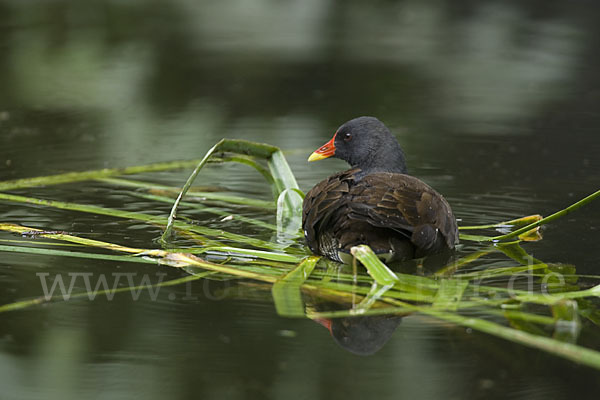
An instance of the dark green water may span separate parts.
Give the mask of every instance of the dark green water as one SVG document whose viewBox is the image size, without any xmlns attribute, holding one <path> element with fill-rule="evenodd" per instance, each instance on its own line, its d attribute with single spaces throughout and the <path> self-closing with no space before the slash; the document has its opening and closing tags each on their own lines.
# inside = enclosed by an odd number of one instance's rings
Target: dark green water
<svg viewBox="0 0 600 400">
<path fill-rule="evenodd" d="M 292 1 L 36 1 L 0 0 L 0 180 L 201 157 L 222 136 L 265 142 L 282 147 L 303 191 L 345 165 L 335 160 L 306 164 L 308 154 L 329 139 L 339 124 L 358 115 L 375 115 L 393 129 L 407 154 L 410 172 L 431 184 L 447 197 L 462 224 L 483 224 L 535 213 L 549 214 L 600 188 L 600 7 L 595 2 L 483 1 L 372 2 Z M 600 372 L 529 348 L 418 316 L 405 317 L 384 349 L 369 357 L 354 356 L 337 345 L 325 329 L 312 321 L 277 316 L 268 290 L 227 282 L 198 282 L 161 289 L 156 298 L 145 292 L 134 302 L 130 294 L 56 303 L 0 314 L 0 399 L 163 398 L 311 398 L 544 399 L 597 398 Z M 153 282 L 185 276 L 184 272 L 162 267 L 1 252 L 0 257 L 0 305 L 42 295 L 39 273 L 60 274 L 92 273 L 92 279 L 116 271 L 133 276 L 136 284 L 147 274 Z M 151 247 L 162 230 L 138 223 L 93 215 L 1 202 L 0 221 L 69 232 L 96 239 L 141 247 Z M 579 274 L 599 274 L 600 211 L 595 203 L 547 227 L 542 241 L 523 246 L 532 255 L 547 262 L 574 264 Z M 168 207 L 129 196 L 127 192 L 102 183 L 88 182 L 15 191 L 22 195 L 166 214 Z M 250 169 L 226 165 L 203 170 L 200 184 L 225 186 L 240 195 L 270 199 L 260 176 Z M 181 187 L 190 171 L 155 173 L 152 180 Z M 578 343 L 600 350 L 599 332 L 586 322 Z M 248 234 L 241 226 L 202 213 L 203 224 Z M 507 258 L 494 254 L 478 265 L 496 265 Z M 269 214 L 246 210 L 245 215 L 273 222 Z M 0 240 L 20 239 L 1 232 Z M 478 248 L 471 244 L 461 251 L 466 254 Z"/>
</svg>

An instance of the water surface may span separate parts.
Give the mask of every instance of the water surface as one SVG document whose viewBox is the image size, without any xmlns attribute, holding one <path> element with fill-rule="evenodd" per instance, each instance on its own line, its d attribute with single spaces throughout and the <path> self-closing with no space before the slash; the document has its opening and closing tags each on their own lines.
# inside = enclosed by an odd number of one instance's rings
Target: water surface
<svg viewBox="0 0 600 400">
<path fill-rule="evenodd" d="M 219 138 L 230 137 L 270 143 L 283 149 L 303 191 L 345 165 L 335 160 L 306 164 L 307 155 L 330 138 L 339 124 L 358 115 L 376 115 L 393 130 L 406 152 L 410 171 L 445 195 L 462 224 L 484 224 L 536 213 L 549 215 L 600 187 L 600 112 L 599 6 L 592 2 L 384 2 L 373 3 L 322 1 L 285 2 L 95 1 L 0 1 L 0 180 L 201 157 Z M 356 356 L 337 345 L 323 327 L 308 319 L 283 318 L 276 314 L 268 287 L 238 283 L 202 281 L 160 289 L 156 296 L 144 291 L 135 302 L 129 294 L 53 303 L 0 315 L 0 397 L 6 399 L 135 398 L 337 398 L 394 397 L 475 399 L 480 398 L 588 398 L 599 390 L 598 371 L 528 348 L 417 315 L 404 317 L 385 346 L 373 356 Z M 92 277 L 117 271 L 142 279 L 173 279 L 187 275 L 182 271 L 149 265 L 1 252 L 0 257 L 0 304 L 43 295 L 39 274 L 92 273 Z M 137 222 L 21 204 L 0 203 L 0 220 L 44 229 L 63 230 L 86 237 L 139 247 L 153 247 L 162 229 Z M 578 274 L 598 274 L 600 214 L 595 203 L 544 228 L 544 240 L 523 247 L 541 261 L 574 264 Z M 16 190 L 15 194 L 163 214 L 170 207 L 130 196 L 127 191 L 98 181 Z M 234 194 L 270 199 L 261 177 L 247 167 L 214 165 L 203 171 L 198 184 L 226 186 Z M 270 239 L 270 234 L 203 213 L 192 215 L 205 225 Z M 145 175 L 146 179 L 180 187 L 190 172 L 186 170 Z M 600 350 L 600 344 L 589 321 L 585 323 L 578 343 Z M 507 258 L 494 252 L 472 267 L 500 266 Z M 273 214 L 244 208 L 242 214 L 273 223 Z M 481 247 L 466 243 L 460 255 Z M 2 232 L 2 241 L 20 239 Z"/>
</svg>

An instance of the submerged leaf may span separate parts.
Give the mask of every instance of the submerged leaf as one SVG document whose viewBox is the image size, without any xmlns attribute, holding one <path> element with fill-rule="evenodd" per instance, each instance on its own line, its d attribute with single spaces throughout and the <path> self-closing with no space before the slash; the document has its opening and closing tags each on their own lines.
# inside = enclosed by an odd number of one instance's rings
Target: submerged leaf
<svg viewBox="0 0 600 400">
<path fill-rule="evenodd" d="M 455 311 L 457 308 L 468 285 L 468 281 L 457 279 L 442 279 L 439 288 L 432 305 L 435 308 Z"/>
<path fill-rule="evenodd" d="M 399 278 L 387 267 L 367 245 L 359 245 L 351 248 L 351 254 L 363 264 L 369 273 L 377 283 L 383 286 L 392 285 L 398 282 Z"/>
<path fill-rule="evenodd" d="M 555 330 L 553 337 L 558 340 L 571 343 L 576 343 L 578 337 L 581 330 L 581 324 L 578 312 L 578 303 L 573 300 L 564 299 L 559 301 L 551 306 L 553 316 L 556 320 Z"/>
<path fill-rule="evenodd" d="M 305 314 L 304 304 L 302 300 L 300 289 L 302 285 L 310 275 L 319 259 L 319 257 L 312 256 L 307 258 L 297 265 L 298 266 L 273 284 L 272 290 L 272 294 L 276 310 L 279 316 L 298 317 L 303 317 Z"/>
</svg>

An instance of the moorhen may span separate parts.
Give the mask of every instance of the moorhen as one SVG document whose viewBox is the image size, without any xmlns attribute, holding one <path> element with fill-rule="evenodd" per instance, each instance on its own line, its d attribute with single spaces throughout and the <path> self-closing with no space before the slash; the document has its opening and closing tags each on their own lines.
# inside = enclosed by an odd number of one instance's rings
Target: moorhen
<svg viewBox="0 0 600 400">
<path fill-rule="evenodd" d="M 458 243 L 457 223 L 450 206 L 443 196 L 421 180 L 407 174 L 404 155 L 400 145 L 387 127 L 375 117 L 360 117 L 351 120 L 340 126 L 330 141 L 311 154 L 308 161 L 315 161 L 330 157 L 339 158 L 349 163 L 352 168 L 332 175 L 316 185 L 306 194 L 303 204 L 303 215 L 302 226 L 308 246 L 315 253 L 335 261 L 349 263 L 352 259 L 350 248 L 360 244 L 368 244 L 384 261 L 408 260 L 451 249 Z"/>
</svg>

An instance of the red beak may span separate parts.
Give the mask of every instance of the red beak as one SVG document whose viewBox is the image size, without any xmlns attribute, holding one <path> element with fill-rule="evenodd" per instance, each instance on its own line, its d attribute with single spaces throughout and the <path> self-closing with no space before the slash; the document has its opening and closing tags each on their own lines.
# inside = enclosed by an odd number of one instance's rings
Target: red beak
<svg viewBox="0 0 600 400">
<path fill-rule="evenodd" d="M 329 330 L 330 334 L 332 331 L 331 332 L 332 327 L 332 323 L 331 319 L 321 318 L 317 318 L 312 320 L 314 321 L 325 327 L 325 328 Z"/>
<path fill-rule="evenodd" d="M 321 160 L 333 156 L 335 153 L 335 146 L 334 144 L 337 133 L 337 131 L 331 140 L 312 153 L 308 159 L 309 162 Z"/>
</svg>

